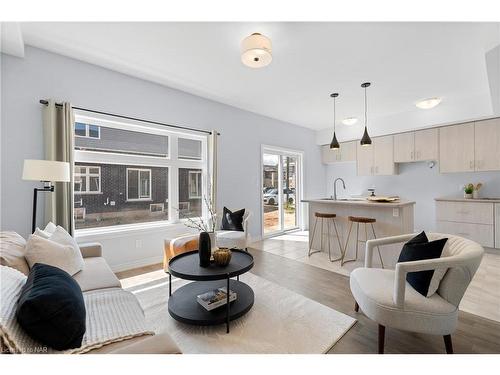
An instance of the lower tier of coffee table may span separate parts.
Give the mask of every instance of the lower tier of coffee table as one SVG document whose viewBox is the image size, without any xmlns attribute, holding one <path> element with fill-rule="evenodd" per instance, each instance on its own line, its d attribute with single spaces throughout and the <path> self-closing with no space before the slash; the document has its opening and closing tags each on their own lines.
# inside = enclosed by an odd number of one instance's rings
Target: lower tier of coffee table
<svg viewBox="0 0 500 375">
<path fill-rule="evenodd" d="M 224 280 L 192 282 L 181 287 L 174 292 L 170 297 L 168 303 L 168 310 L 170 315 L 179 322 L 195 325 L 202 325 L 207 326 L 227 323 L 227 307 L 224 305 L 213 310 L 208 311 L 197 302 L 197 296 L 211 290 L 227 286 L 227 279 Z M 237 299 L 230 303 L 229 316 L 229 320 L 234 320 L 246 314 L 251 308 L 254 302 L 254 292 L 248 285 L 242 282 L 230 279 L 230 289 L 237 293 Z"/>
</svg>

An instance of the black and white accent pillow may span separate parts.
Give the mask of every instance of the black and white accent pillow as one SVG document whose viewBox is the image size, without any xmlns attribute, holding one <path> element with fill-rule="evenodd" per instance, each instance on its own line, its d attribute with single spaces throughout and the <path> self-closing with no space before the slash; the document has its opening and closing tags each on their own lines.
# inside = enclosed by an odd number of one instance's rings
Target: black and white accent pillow
<svg viewBox="0 0 500 375">
<path fill-rule="evenodd" d="M 421 232 L 420 234 L 413 238 L 404 245 L 399 257 L 398 262 L 405 262 L 440 258 L 442 254 L 445 245 L 448 239 L 444 238 L 429 242 L 425 232 Z M 430 297 L 436 292 L 439 287 L 440 282 L 446 273 L 446 270 L 426 270 L 428 271 L 410 272 L 408 273 L 406 279 L 409 284 L 417 291 L 425 297 Z"/>
</svg>

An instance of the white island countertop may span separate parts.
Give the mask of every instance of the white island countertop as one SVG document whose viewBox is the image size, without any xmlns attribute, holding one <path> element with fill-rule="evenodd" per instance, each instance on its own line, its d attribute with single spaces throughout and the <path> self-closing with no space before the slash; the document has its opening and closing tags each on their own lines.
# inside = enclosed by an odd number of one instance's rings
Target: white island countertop
<svg viewBox="0 0 500 375">
<path fill-rule="evenodd" d="M 321 198 L 319 199 L 305 199 L 301 202 L 310 203 L 317 203 L 335 205 L 363 206 L 378 207 L 386 207 L 390 208 L 401 207 L 415 204 L 415 202 L 406 200 L 400 200 L 392 202 L 376 202 L 367 200 L 357 199 L 353 200 L 347 199 L 336 199 L 338 200 Z"/>
</svg>

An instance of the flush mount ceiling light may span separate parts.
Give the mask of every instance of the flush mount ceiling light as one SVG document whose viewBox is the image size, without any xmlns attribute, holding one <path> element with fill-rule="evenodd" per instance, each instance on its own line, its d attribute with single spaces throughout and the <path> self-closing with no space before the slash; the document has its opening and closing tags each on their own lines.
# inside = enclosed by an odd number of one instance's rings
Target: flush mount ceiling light
<svg viewBox="0 0 500 375">
<path fill-rule="evenodd" d="M 348 126 L 356 124 L 358 120 L 356 117 L 348 117 L 344 119 L 343 118 L 342 122 L 344 125 L 348 125 Z"/>
<path fill-rule="evenodd" d="M 336 127 L 335 125 L 336 119 L 336 105 L 335 107 L 336 98 L 340 95 L 337 93 L 333 93 L 329 96 L 333 98 L 334 102 L 334 122 L 333 120 L 334 126 L 334 132 L 332 140 L 330 144 L 330 149 L 338 150 L 340 147 L 339 143 L 336 137 L 335 131 Z"/>
<path fill-rule="evenodd" d="M 415 103 L 416 107 L 420 108 L 421 109 L 430 109 L 435 107 L 441 103 L 442 99 L 438 97 L 432 97 L 434 98 L 429 98 L 421 100 Z"/>
<path fill-rule="evenodd" d="M 241 60 L 243 64 L 249 67 L 254 68 L 259 68 L 264 67 L 270 64 L 272 60 L 272 52 L 271 43 L 270 39 L 263 35 L 259 33 L 254 33 L 242 40 L 242 51 Z"/>
<path fill-rule="evenodd" d="M 368 146 L 372 144 L 371 138 L 369 136 L 367 130 L 367 100 L 366 89 L 372 84 L 368 82 L 365 83 L 361 84 L 361 87 L 364 88 L 364 107 L 365 113 L 364 111 L 365 118 L 365 122 L 364 133 L 362 138 L 360 142 L 361 146 Z"/>
</svg>

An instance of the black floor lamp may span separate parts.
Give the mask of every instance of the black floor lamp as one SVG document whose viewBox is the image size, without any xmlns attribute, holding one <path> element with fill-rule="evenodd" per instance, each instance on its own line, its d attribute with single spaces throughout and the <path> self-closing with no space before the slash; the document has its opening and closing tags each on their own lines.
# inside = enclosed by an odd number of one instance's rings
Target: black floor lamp
<svg viewBox="0 0 500 375">
<path fill-rule="evenodd" d="M 36 224 L 37 198 L 38 192 L 54 192 L 54 187 L 53 182 L 70 182 L 70 166 L 68 162 L 64 162 L 45 160 L 25 160 L 23 170 L 23 180 L 39 181 L 44 182 L 44 188 L 34 188 L 33 203 L 32 234 L 35 230 Z"/>
</svg>

